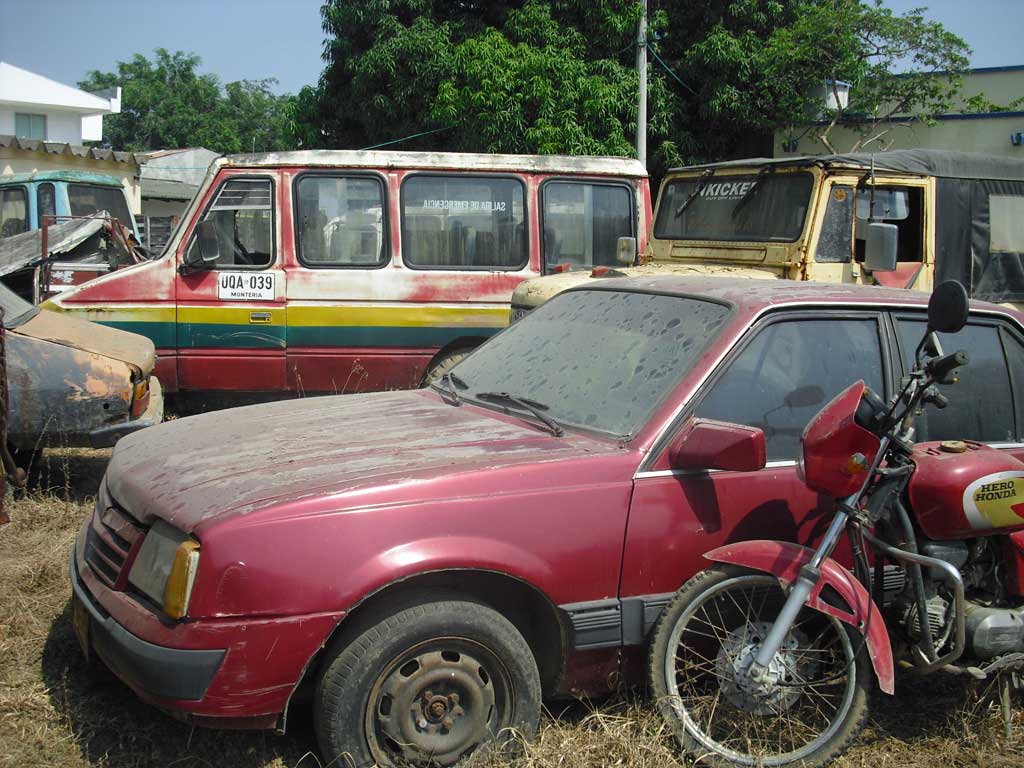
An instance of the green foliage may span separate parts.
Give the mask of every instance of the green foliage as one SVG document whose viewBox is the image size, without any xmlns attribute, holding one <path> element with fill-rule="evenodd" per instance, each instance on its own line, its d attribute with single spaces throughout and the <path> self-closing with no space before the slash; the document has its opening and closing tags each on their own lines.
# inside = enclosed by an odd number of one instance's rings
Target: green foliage
<svg viewBox="0 0 1024 768">
<path fill-rule="evenodd" d="M 235 81 L 222 86 L 216 75 L 195 73 L 201 61 L 196 55 L 157 48 L 152 61 L 137 53 L 129 62 L 118 62 L 116 72 L 91 71 L 78 87 L 90 91 L 118 86 L 122 87 L 122 112 L 104 118 L 104 141 L 116 149 L 134 151 L 202 146 L 223 153 L 285 149 L 293 147 L 301 130 L 295 123 L 295 97 L 275 95 L 271 89 L 277 82 L 273 79 Z"/>
</svg>

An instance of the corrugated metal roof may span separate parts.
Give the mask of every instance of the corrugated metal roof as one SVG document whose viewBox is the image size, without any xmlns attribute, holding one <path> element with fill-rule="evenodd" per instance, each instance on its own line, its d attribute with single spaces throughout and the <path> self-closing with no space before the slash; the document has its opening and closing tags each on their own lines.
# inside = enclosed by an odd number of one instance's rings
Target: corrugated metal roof
<svg viewBox="0 0 1024 768">
<path fill-rule="evenodd" d="M 121 152 L 105 149 L 58 142 L 47 142 L 40 140 L 25 139 L 7 134 L 0 134 L 0 148 L 13 148 L 35 152 L 42 152 L 55 155 L 66 155 L 103 161 L 140 164 L 144 160 L 144 155 L 140 153 Z"/>
</svg>

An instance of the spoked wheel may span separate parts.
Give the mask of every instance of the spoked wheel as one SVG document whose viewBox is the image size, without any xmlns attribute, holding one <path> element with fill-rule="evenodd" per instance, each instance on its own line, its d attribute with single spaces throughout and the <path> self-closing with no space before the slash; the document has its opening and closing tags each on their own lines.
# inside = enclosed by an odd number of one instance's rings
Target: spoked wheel
<svg viewBox="0 0 1024 768">
<path fill-rule="evenodd" d="M 757 766 L 822 766 L 842 752 L 862 729 L 867 713 L 867 691 L 871 678 L 866 653 L 857 653 L 861 642 L 839 621 L 811 609 L 803 610 L 768 667 L 768 680 L 757 684 L 746 675 L 761 643 L 787 597 L 775 576 L 727 566 L 699 573 L 680 590 L 661 618 L 652 646 L 649 673 L 659 707 L 684 749 L 702 764 Z"/>
</svg>

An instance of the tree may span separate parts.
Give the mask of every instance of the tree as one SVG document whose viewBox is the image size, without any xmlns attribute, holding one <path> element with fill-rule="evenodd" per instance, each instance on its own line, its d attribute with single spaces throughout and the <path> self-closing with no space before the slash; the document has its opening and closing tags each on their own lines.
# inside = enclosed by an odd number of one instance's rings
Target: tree
<svg viewBox="0 0 1024 768">
<path fill-rule="evenodd" d="M 920 8 L 897 17 L 877 0 L 871 5 L 853 0 L 833 0 L 807 7 L 791 27 L 774 33 L 767 49 L 773 78 L 802 84 L 802 92 L 789 94 L 789 121 L 798 116 L 812 121 L 803 128 L 804 133 L 810 132 L 827 148 L 854 151 L 878 142 L 884 144 L 892 125 L 901 120 L 932 121 L 934 115 L 961 109 L 972 111 L 994 107 L 983 96 L 959 102 L 970 51 L 966 43 L 936 22 L 928 21 Z M 854 129 L 858 137 L 850 147 L 834 147 L 831 133 L 839 123 Z M 845 104 L 839 92 L 841 82 L 849 85 L 849 101 Z"/>
<path fill-rule="evenodd" d="M 129 62 L 117 62 L 117 72 L 92 71 L 77 86 L 89 91 L 122 86 L 122 112 L 104 117 L 104 142 L 116 149 L 136 151 L 204 146 L 217 152 L 232 153 L 255 150 L 265 151 L 291 148 L 296 143 L 290 127 L 293 97 L 275 95 L 271 90 L 277 81 L 273 79 L 232 81 L 222 88 L 219 79 L 213 74 L 196 74 L 202 59 L 196 55 L 157 48 L 152 61 L 137 53 Z"/>
<path fill-rule="evenodd" d="M 402 147 L 493 151 L 631 154 L 636 130 L 635 36 L 641 5 L 634 0 L 458 0 L 327 0 L 322 8 L 326 66 L 317 88 L 307 91 L 293 114 L 310 144 L 356 148 L 402 140 Z M 707 0 L 703 3 L 650 0 L 649 47 L 652 56 L 648 96 L 649 165 L 654 173 L 680 163 L 770 152 L 773 130 L 825 118 L 824 124 L 810 127 L 828 142 L 829 126 L 862 115 L 857 125 L 878 132 L 886 118 L 898 114 L 930 115 L 953 105 L 969 52 L 964 42 L 916 10 L 898 17 L 874 0 Z M 846 109 L 827 111 L 822 91 L 826 81 L 851 83 L 853 96 Z M 910 72 L 893 74 L 906 63 Z"/>
<path fill-rule="evenodd" d="M 310 110 L 302 112 L 323 145 L 350 147 L 375 145 L 417 134 L 425 134 L 405 147 L 491 151 L 629 155 L 635 123 L 637 79 L 631 62 L 640 6 L 632 0 L 529 0 L 503 3 L 473 0 L 451 3 L 438 0 L 331 0 L 323 6 L 326 66 Z M 652 99 L 664 97 L 659 83 L 653 83 Z M 668 127 L 654 124 L 655 133 Z"/>
</svg>

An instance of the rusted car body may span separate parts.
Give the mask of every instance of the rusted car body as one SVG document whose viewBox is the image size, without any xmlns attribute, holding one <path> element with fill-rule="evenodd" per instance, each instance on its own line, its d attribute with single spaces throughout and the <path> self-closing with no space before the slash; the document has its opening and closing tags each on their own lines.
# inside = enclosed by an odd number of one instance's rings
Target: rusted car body
<svg viewBox="0 0 1024 768">
<path fill-rule="evenodd" d="M 901 328 L 923 322 L 926 295 L 883 288 L 678 277 L 602 281 L 565 292 L 484 344 L 428 389 L 286 401 L 181 419 L 124 439 L 115 449 L 93 513 L 77 538 L 70 566 L 75 626 L 87 652 L 98 656 L 143 699 L 198 724 L 283 729 L 290 706 L 303 681 L 317 686 L 314 710 L 325 763 L 341 753 L 335 733 L 355 732 L 356 765 L 403 763 L 397 728 L 424 754 L 454 734 L 474 691 L 463 691 L 458 707 L 437 693 L 445 683 L 395 682 L 395 673 L 345 654 L 394 642 L 401 633 L 418 631 L 438 593 L 499 616 L 523 642 L 531 675 L 510 680 L 516 690 L 546 695 L 599 693 L 637 672 L 653 626 L 672 593 L 707 564 L 702 555 L 725 544 L 766 536 L 806 544 L 818 540 L 833 508 L 798 479 L 795 453 L 800 431 L 821 403 L 796 402 L 791 393 L 816 388 L 824 402 L 858 376 L 889 397 L 902 375 Z M 977 303 L 972 311 L 979 376 L 961 381 L 958 398 L 977 414 L 947 430 L 1024 456 L 1024 400 L 1010 395 L 1024 388 L 1024 323 L 1013 310 Z M 684 447 L 697 419 L 739 422 L 768 434 L 768 465 L 756 471 L 706 471 L 679 458 L 701 453 Z M 344 701 L 363 701 L 360 717 L 336 722 L 329 705 L 339 662 L 371 676 Z M 425 653 L 399 669 L 441 665 L 467 650 L 437 658 Z M 413 717 L 372 688 L 412 697 Z M 498 676 L 523 659 L 499 656 Z M 929 439 L 944 439 L 945 426 L 934 422 Z M 981 349 L 995 350 L 985 365 Z"/>
<path fill-rule="evenodd" d="M 126 434 L 160 422 L 163 415 L 163 394 L 158 380 L 151 375 L 156 361 L 155 349 L 148 338 L 34 308 L 0 285 L 0 303 L 3 307 L 6 333 L 6 365 L 9 394 L 8 442 L 17 449 L 28 451 L 49 446 L 78 446 L 109 447 Z"/>
</svg>

